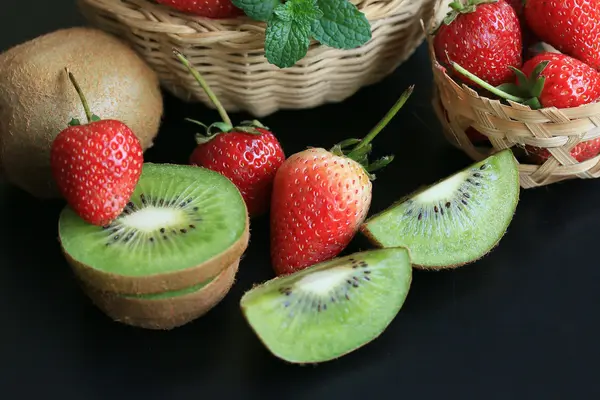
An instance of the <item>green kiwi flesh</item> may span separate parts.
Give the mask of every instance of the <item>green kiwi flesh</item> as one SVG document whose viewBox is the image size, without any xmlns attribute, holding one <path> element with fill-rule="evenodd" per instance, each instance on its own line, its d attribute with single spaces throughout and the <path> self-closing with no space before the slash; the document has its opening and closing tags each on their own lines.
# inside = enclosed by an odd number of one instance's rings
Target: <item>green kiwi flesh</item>
<svg viewBox="0 0 600 400">
<path fill-rule="evenodd" d="M 96 306 L 114 321 L 135 327 L 158 330 L 170 330 L 184 325 L 204 315 L 218 304 L 227 294 L 234 283 L 240 260 L 238 260 L 224 270 L 217 276 L 201 283 L 184 289 L 154 294 L 140 295 L 121 295 L 109 292 L 100 291 L 88 285 L 83 284 L 84 291 Z"/>
<path fill-rule="evenodd" d="M 246 206 L 237 187 L 221 174 L 202 167 L 183 165 L 145 163 L 138 183 L 128 205 L 117 219 L 107 226 L 99 227 L 85 222 L 68 206 L 64 208 L 59 221 L 59 237 L 63 252 L 79 278 L 97 289 L 131 295 L 156 293 L 184 289 L 216 276 L 227 266 L 239 259 L 247 247 L 249 239 L 249 222 Z"/>
<path fill-rule="evenodd" d="M 402 247 L 367 251 L 320 263 L 289 275 L 280 276 L 253 288 L 244 294 L 240 303 L 242 311 L 248 323 L 268 350 L 277 357 L 288 362 L 301 364 L 318 363 L 338 358 L 363 346 L 378 337 L 393 320 L 403 305 L 412 282 L 412 270 L 408 251 Z"/>
<path fill-rule="evenodd" d="M 503 150 L 454 174 L 435 184 L 411 194 L 382 212 L 366 220 L 359 230 L 373 243 L 379 247 L 405 247 L 409 249 L 412 262 L 416 268 L 431 269 L 454 268 L 474 261 L 482 257 L 495 247 L 504 235 L 514 215 L 519 199 L 520 188 L 518 167 L 511 150 Z"/>
</svg>

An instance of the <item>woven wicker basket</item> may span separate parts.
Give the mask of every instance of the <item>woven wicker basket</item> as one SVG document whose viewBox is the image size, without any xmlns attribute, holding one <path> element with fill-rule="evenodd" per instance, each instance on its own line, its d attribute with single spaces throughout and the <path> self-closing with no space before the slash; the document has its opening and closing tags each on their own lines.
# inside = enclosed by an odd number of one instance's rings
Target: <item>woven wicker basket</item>
<svg viewBox="0 0 600 400">
<path fill-rule="evenodd" d="M 567 109 L 559 109 L 552 107 L 534 110 L 527 106 L 509 101 L 507 106 L 498 100 L 484 97 L 467 86 L 452 79 L 436 59 L 433 47 L 433 37 L 426 35 L 434 78 L 433 107 L 442 125 L 444 134 L 451 144 L 463 151 L 473 160 L 478 161 L 498 151 L 511 147 L 519 163 L 521 187 L 525 189 L 539 187 L 566 180 L 596 178 L 600 176 L 600 155 L 580 163 L 570 155 L 570 150 L 580 143 L 600 137 L 600 102 Z M 533 163 L 524 147 L 528 145 L 545 149 L 551 154 L 544 163 Z M 469 127 L 474 128 L 489 139 L 489 144 L 473 143 L 466 134 Z M 429 25 L 426 31 L 431 33 L 433 26 Z"/>
<path fill-rule="evenodd" d="M 202 74 L 228 111 L 245 111 L 259 117 L 284 109 L 306 109 L 332 102 L 340 102 L 357 92 L 361 87 L 378 82 L 389 74 L 411 55 L 424 39 L 419 19 L 427 21 L 434 16 L 434 5 L 440 0 L 352 0 L 365 14 L 371 22 L 373 35 L 372 40 L 360 48 L 349 50 L 337 50 L 314 43 L 306 56 L 293 67 L 281 69 L 267 62 L 263 51 L 265 26 L 244 16 L 236 19 L 214 20 L 183 14 L 149 0 L 78 0 L 81 12 L 92 25 L 112 33 L 130 42 L 157 72 L 166 90 L 185 101 L 200 101 L 213 108 L 205 94 L 186 70 L 172 54 L 173 47 L 179 49 Z"/>
</svg>

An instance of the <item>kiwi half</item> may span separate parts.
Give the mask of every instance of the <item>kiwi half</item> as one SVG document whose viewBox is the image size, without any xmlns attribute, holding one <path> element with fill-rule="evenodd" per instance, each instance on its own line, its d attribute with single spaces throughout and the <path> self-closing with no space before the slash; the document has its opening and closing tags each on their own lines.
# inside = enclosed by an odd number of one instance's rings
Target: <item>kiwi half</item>
<svg viewBox="0 0 600 400">
<path fill-rule="evenodd" d="M 318 363 L 338 358 L 359 348 L 375 339 L 383 332 L 400 310 L 407 296 L 412 280 L 412 271 L 408 251 L 402 247 L 367 251 L 320 263 L 290 275 L 281 276 L 253 288 L 244 294 L 240 302 L 242 311 L 249 324 L 265 346 L 277 357 L 291 363 Z"/>
<path fill-rule="evenodd" d="M 108 226 L 99 227 L 85 222 L 68 206 L 62 211 L 59 222 L 59 237 L 63 253 L 79 278 L 96 289 L 125 294 L 147 294 L 184 289 L 212 278 L 241 257 L 249 243 L 249 219 L 245 203 L 239 191 L 232 182 L 219 173 L 198 166 L 145 163 L 139 181 L 128 205 L 120 216 Z"/>
<path fill-rule="evenodd" d="M 511 150 L 503 150 L 454 174 L 435 184 L 411 194 L 382 212 L 369 218 L 361 226 L 360 231 L 377 247 L 394 247 L 403 246 L 409 249 L 412 262 L 416 268 L 433 269 L 454 268 L 474 261 L 482 257 L 495 247 L 504 235 L 514 215 L 519 199 L 520 188 L 518 167 Z"/>
<path fill-rule="evenodd" d="M 186 324 L 204 315 L 219 303 L 226 295 L 233 285 L 239 265 L 239 259 L 224 270 L 216 277 L 185 289 L 155 294 L 135 295 L 122 295 L 98 290 L 86 284 L 82 284 L 84 291 L 96 306 L 114 321 L 141 328 L 159 330 L 169 330 Z"/>
</svg>

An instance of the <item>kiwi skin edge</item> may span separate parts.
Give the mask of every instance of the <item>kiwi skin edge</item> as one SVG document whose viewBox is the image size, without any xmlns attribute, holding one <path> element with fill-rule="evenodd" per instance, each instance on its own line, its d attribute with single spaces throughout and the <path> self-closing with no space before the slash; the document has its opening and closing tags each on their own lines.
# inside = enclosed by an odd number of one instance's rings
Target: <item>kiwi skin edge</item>
<svg viewBox="0 0 600 400">
<path fill-rule="evenodd" d="M 456 269 L 473 263 L 481 259 L 486 256 L 496 248 L 506 233 L 516 211 L 516 205 L 511 214 L 511 218 L 507 219 L 506 225 L 503 228 L 502 233 L 494 243 L 488 248 L 482 251 L 478 257 L 462 263 L 443 265 L 422 265 L 412 262 L 413 268 L 421 270 L 438 271 Z M 360 225 L 359 231 L 374 247 L 381 248 L 385 247 L 371 235 L 367 227 L 367 223 L 372 219 L 384 213 L 393 207 L 398 205 L 407 200 L 417 195 L 423 191 L 444 181 L 447 177 L 432 184 L 419 187 L 417 190 L 402 197 L 391 205 L 380 212 L 373 215 Z M 517 172 L 515 184 L 517 188 L 516 194 L 515 205 L 519 204 L 521 191 L 519 179 L 519 175 Z M 472 164 L 457 172 L 458 173 L 470 168 Z M 410 256 L 410 249 L 407 249 Z"/>
<path fill-rule="evenodd" d="M 500 243 L 501 237 L 486 251 L 482 253 L 479 257 L 463 263 L 445 265 L 427 266 L 416 264 L 413 262 L 411 262 L 413 268 L 421 270 L 441 271 L 443 270 L 460 268 L 461 267 L 475 262 L 484 257 L 492 251 Z M 370 234 L 365 225 L 361 225 L 360 231 L 374 247 L 379 248 L 386 248 L 374 238 Z M 410 249 L 407 248 L 407 250 L 410 256 Z"/>
<path fill-rule="evenodd" d="M 473 263 L 481 259 L 486 256 L 496 248 L 508 229 L 508 224 L 510 224 L 512 217 L 508 221 L 508 223 L 504 230 L 502 234 L 494 244 L 490 247 L 481 253 L 479 257 L 472 259 L 472 260 L 461 263 L 445 265 L 427 265 L 427 266 L 416 264 L 413 261 L 412 264 L 413 268 L 421 270 L 426 270 L 437 271 L 453 269 L 459 268 Z M 373 237 L 368 230 L 365 222 L 359 228 L 359 230 L 366 239 L 374 246 L 378 248 L 384 248 L 384 246 Z M 410 249 L 406 249 L 408 250 L 410 255 Z M 514 211 L 513 214 L 514 217 Z"/>
<path fill-rule="evenodd" d="M 272 351 L 266 342 L 252 325 L 253 324 L 247 324 L 250 329 L 259 341 L 270 354 L 286 364 L 297 366 L 317 366 L 321 364 L 338 360 L 365 347 L 379 338 L 385 333 L 401 311 L 409 295 L 413 280 L 413 276 L 412 269 L 409 269 L 410 274 L 407 284 L 407 294 L 395 317 L 391 319 L 386 325 L 382 326 L 379 332 L 368 340 L 335 356 L 313 362 L 304 362 L 296 361 L 283 357 Z M 247 292 L 267 282 L 276 282 L 290 275 L 279 275 L 265 282 L 253 284 L 251 288 L 246 291 Z M 392 248 L 405 250 L 408 255 L 408 259 L 412 266 L 412 261 L 410 256 L 410 252 L 408 248 L 404 246 L 396 246 Z M 243 315 L 245 316 L 245 308 L 240 304 L 240 308 Z M 327 261 L 331 261 L 341 257 L 336 257 Z M 355 256 L 363 252 L 351 254 Z M 369 252 L 373 250 L 365 250 Z M 344 257 L 349 257 L 349 255 Z"/>
<path fill-rule="evenodd" d="M 224 299 L 235 282 L 235 278 L 239 267 L 240 260 L 239 258 L 226 268 L 206 286 L 194 292 L 175 297 L 158 299 L 154 300 L 150 299 L 126 298 L 114 293 L 103 292 L 81 282 L 81 286 L 94 305 L 115 322 L 140 328 L 155 330 L 170 330 L 184 325 L 203 316 Z"/>
<path fill-rule="evenodd" d="M 99 290 L 119 294 L 151 294 L 184 289 L 193 285 L 201 283 L 218 275 L 226 268 L 240 258 L 247 248 L 249 243 L 250 234 L 249 227 L 250 221 L 247 211 L 245 230 L 238 240 L 222 253 L 196 266 L 182 270 L 146 276 L 126 276 L 99 271 L 72 258 L 65 250 L 59 237 L 62 252 L 76 276 L 84 283 Z"/>
<path fill-rule="evenodd" d="M 255 335 L 264 347 L 275 357 L 286 364 L 290 365 L 301 366 L 316 366 L 324 363 L 331 362 L 337 360 L 357 351 L 373 342 L 383 335 L 383 333 L 386 332 L 389 327 L 394 320 L 393 318 L 387 325 L 383 326 L 380 332 L 376 335 L 371 338 L 371 340 L 365 342 L 360 345 L 350 349 L 345 352 L 338 355 L 319 362 L 306 363 L 302 362 L 298 362 L 286 359 L 281 357 L 274 353 L 270 351 L 268 346 L 266 344 L 256 332 L 252 327 L 250 327 Z M 413 278 L 411 274 L 408 284 L 410 290 L 412 283 Z"/>
</svg>

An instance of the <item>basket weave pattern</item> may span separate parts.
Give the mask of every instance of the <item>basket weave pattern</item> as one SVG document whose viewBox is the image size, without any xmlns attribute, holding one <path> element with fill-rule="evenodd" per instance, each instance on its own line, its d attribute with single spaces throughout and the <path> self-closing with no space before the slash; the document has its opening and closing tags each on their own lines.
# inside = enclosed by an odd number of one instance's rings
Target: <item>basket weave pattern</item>
<svg viewBox="0 0 600 400">
<path fill-rule="evenodd" d="M 475 161 L 479 161 L 495 152 L 511 147 L 519 163 L 521 187 L 525 189 L 543 186 L 571 179 L 590 179 L 600 177 L 600 155 L 580 163 L 570 155 L 570 150 L 580 143 L 600 137 L 600 102 L 567 109 L 559 109 L 552 107 L 536 110 L 524 105 L 509 101 L 507 106 L 498 100 L 482 96 L 467 86 L 452 79 L 444 68 L 438 62 L 435 56 L 432 37 L 427 35 L 427 39 L 434 78 L 434 91 L 432 105 L 442 125 L 445 136 L 454 146 L 462 150 Z M 547 150 L 551 154 L 543 164 L 528 163 L 526 144 Z M 477 146 L 471 142 L 466 132 L 470 126 L 489 138 L 492 147 Z M 427 31 L 431 32 L 432 26 Z"/>
<path fill-rule="evenodd" d="M 125 39 L 138 51 L 158 74 L 164 87 L 183 101 L 200 101 L 212 108 L 209 100 L 190 74 L 172 54 L 173 47 L 179 49 L 202 74 L 228 111 L 246 111 L 258 117 L 265 116 L 281 109 L 307 109 L 331 102 L 339 102 L 351 96 L 362 87 L 379 81 L 388 75 L 412 54 L 425 38 L 419 20 L 427 21 L 433 17 L 435 3 L 440 0 L 352 0 L 371 22 L 373 39 L 359 49 L 339 50 L 313 43 L 307 55 L 293 67 L 282 69 L 268 63 L 263 53 L 265 24 L 245 17 L 215 20 L 185 14 L 147 0 L 78 0 L 80 11 L 92 25 Z"/>
</svg>

